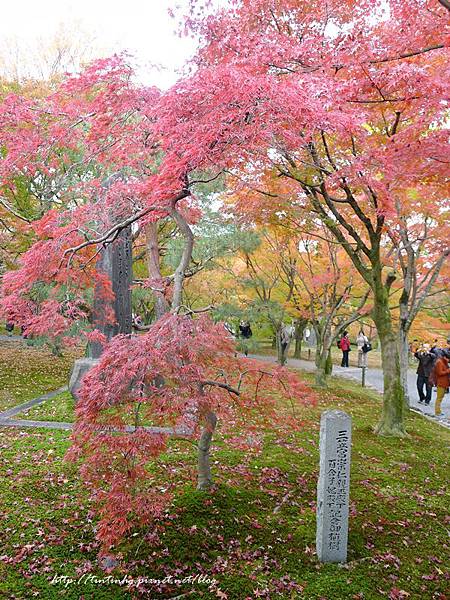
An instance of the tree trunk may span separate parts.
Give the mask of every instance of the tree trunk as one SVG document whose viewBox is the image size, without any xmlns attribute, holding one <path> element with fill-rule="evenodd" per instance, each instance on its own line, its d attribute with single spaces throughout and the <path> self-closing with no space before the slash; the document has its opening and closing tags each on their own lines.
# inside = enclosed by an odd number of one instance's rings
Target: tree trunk
<svg viewBox="0 0 450 600">
<path fill-rule="evenodd" d="M 295 323 L 295 341 L 294 358 L 299 359 L 301 358 L 302 341 L 304 332 L 308 321 L 305 319 L 298 319 Z"/>
<path fill-rule="evenodd" d="M 389 308 L 387 289 L 377 288 L 375 295 L 375 303 L 373 311 L 373 318 L 376 325 L 381 345 L 381 352 L 384 384 L 383 405 L 382 416 L 375 429 L 376 434 L 383 435 L 403 437 L 407 434 L 404 426 L 405 406 L 405 399 L 401 379 L 399 349 L 397 337 L 392 327 L 392 319 Z"/>
<path fill-rule="evenodd" d="M 194 235 L 188 223 L 182 214 L 174 207 L 171 212 L 171 214 L 177 225 L 179 230 L 185 239 L 185 243 L 180 261 L 174 273 L 173 280 L 174 282 L 171 308 L 175 311 L 181 306 L 184 280 L 186 271 L 191 261 L 194 242 Z"/>
<path fill-rule="evenodd" d="M 316 360 L 315 362 L 316 366 L 315 379 L 315 383 L 318 387 L 325 388 L 327 387 L 326 361 L 326 360 L 316 354 Z"/>
<path fill-rule="evenodd" d="M 282 367 L 286 364 L 287 356 L 287 351 L 286 353 L 287 348 L 283 348 L 283 346 L 281 342 L 281 328 L 277 333 L 277 360 Z"/>
<path fill-rule="evenodd" d="M 149 278 L 155 282 L 153 293 L 155 301 L 155 320 L 158 320 L 169 311 L 169 305 L 161 288 L 162 284 L 162 279 L 160 267 L 160 262 L 158 241 L 157 228 L 156 223 L 148 223 L 145 230 L 147 253 L 147 263 L 149 274 Z"/>
<path fill-rule="evenodd" d="M 409 407 L 410 403 L 409 395 L 408 382 L 409 356 L 408 334 L 406 330 L 400 325 L 398 342 L 399 346 L 399 355 L 400 365 L 401 383 L 403 388 L 406 406 Z"/>
<path fill-rule="evenodd" d="M 208 490 L 212 485 L 212 479 L 210 463 L 210 448 L 213 434 L 217 424 L 217 416 L 211 411 L 206 414 L 205 418 L 206 424 L 201 435 L 198 446 L 198 479 L 197 490 Z"/>
<path fill-rule="evenodd" d="M 327 377 L 332 373 L 331 351 L 329 346 L 318 345 L 317 348 L 315 360 L 316 369 L 315 378 L 315 382 L 317 386 L 325 388 L 327 387 Z"/>
</svg>

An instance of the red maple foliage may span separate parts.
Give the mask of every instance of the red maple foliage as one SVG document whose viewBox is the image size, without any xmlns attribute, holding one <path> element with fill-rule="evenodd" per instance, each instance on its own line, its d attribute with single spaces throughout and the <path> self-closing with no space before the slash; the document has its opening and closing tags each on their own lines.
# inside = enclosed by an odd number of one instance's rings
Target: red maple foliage
<svg viewBox="0 0 450 600">
<path fill-rule="evenodd" d="M 215 326 L 206 315 L 199 318 L 169 314 L 156 321 L 146 334 L 138 336 L 116 336 L 105 350 L 98 363 L 85 377 L 76 410 L 77 418 L 69 457 L 82 460 L 81 473 L 101 514 L 97 534 L 105 551 L 121 540 L 132 528 L 149 523 L 166 509 L 172 494 L 162 480 L 156 480 L 148 465 L 163 452 L 171 435 L 196 440 L 202 432 L 213 434 L 217 417 L 220 422 L 220 433 L 230 442 L 244 448 L 255 447 L 266 424 L 291 431 L 302 425 L 296 409 L 301 404 L 314 402 L 314 395 L 293 373 L 281 368 L 266 368 L 256 361 L 236 356 L 233 342 L 220 324 Z M 280 405 L 280 392 L 286 403 Z"/>
</svg>

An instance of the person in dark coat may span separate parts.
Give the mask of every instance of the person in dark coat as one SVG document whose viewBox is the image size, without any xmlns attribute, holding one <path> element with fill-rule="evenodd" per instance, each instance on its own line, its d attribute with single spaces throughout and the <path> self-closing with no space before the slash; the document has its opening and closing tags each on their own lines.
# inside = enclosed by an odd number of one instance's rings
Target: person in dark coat
<svg viewBox="0 0 450 600">
<path fill-rule="evenodd" d="M 429 344 L 424 344 L 420 349 L 416 351 L 414 355 L 418 361 L 417 376 L 417 388 L 419 396 L 419 403 L 425 403 L 426 405 L 430 405 L 432 390 L 432 386 L 429 382 L 429 378 L 432 371 L 436 356 L 431 352 Z M 425 394 L 424 391 L 424 386 L 425 388 Z"/>
<path fill-rule="evenodd" d="M 245 339 L 250 339 L 252 336 L 252 332 L 249 321 L 241 321 L 240 326 L 239 324 L 239 329 L 241 337 Z"/>
</svg>

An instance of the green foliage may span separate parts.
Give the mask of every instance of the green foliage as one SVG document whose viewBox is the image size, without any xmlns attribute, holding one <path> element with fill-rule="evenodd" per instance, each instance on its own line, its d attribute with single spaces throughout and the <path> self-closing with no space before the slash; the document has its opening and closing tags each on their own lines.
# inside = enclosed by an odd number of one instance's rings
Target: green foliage
<svg viewBox="0 0 450 600">
<path fill-rule="evenodd" d="M 203 217 L 192 227 L 196 240 L 194 245 L 192 265 L 194 271 L 200 267 L 206 269 L 214 268 L 216 260 L 227 256 L 231 256 L 240 251 L 248 253 L 254 252 L 260 243 L 260 238 L 256 232 L 250 229 L 245 229 L 241 227 L 224 213 L 223 207 L 214 206 L 214 197 L 209 196 L 198 199 Z M 173 269 L 178 265 L 185 242 L 184 238 L 178 235 L 169 240 L 165 264 Z"/>
<path fill-rule="evenodd" d="M 132 309 L 133 313 L 140 315 L 143 320 L 145 324 L 151 322 L 153 314 L 154 306 L 154 297 L 152 292 L 149 288 L 145 288 L 141 286 L 135 286 L 132 290 Z"/>
</svg>

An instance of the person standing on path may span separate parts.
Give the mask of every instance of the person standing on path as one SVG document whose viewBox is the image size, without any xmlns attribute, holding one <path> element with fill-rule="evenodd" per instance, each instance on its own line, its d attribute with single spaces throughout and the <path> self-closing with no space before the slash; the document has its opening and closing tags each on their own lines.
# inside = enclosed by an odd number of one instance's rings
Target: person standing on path
<svg viewBox="0 0 450 600">
<path fill-rule="evenodd" d="M 241 321 L 239 327 L 240 337 L 245 340 L 249 340 L 252 336 L 252 330 L 249 322 L 247 321 Z M 248 356 L 248 344 L 244 342 L 244 352 L 245 356 Z"/>
<path fill-rule="evenodd" d="M 424 344 L 421 348 L 416 351 L 414 355 L 419 362 L 416 373 L 417 375 L 417 382 L 416 382 L 419 398 L 419 403 L 424 403 L 428 406 L 430 404 L 432 392 L 432 384 L 428 381 L 434 366 L 435 356 L 430 351 L 430 344 Z M 424 391 L 424 385 L 425 387 L 425 394 Z"/>
<path fill-rule="evenodd" d="M 364 352 L 363 348 L 369 343 L 368 337 L 364 333 L 363 329 L 361 329 L 356 339 L 356 343 L 358 351 L 358 367 L 362 368 L 363 367 L 367 367 L 367 356 L 368 352 Z"/>
<path fill-rule="evenodd" d="M 444 413 L 441 412 L 441 403 L 446 392 L 450 384 L 450 367 L 449 362 L 450 354 L 450 350 L 443 350 L 441 356 L 439 356 L 434 365 L 433 374 L 437 387 L 437 395 L 435 405 L 435 416 L 440 416 Z"/>
<path fill-rule="evenodd" d="M 338 344 L 338 345 L 342 352 L 342 356 L 341 367 L 349 367 L 349 360 L 350 344 L 350 340 L 347 331 L 343 331 L 343 335 Z"/>
</svg>

